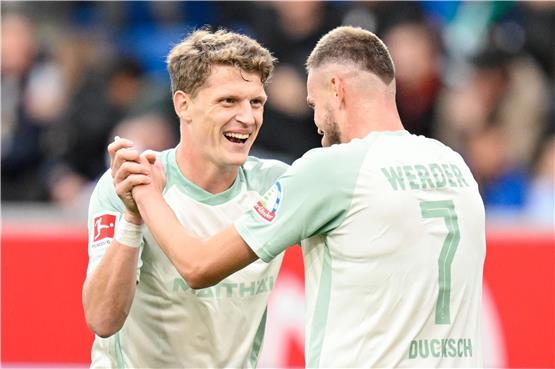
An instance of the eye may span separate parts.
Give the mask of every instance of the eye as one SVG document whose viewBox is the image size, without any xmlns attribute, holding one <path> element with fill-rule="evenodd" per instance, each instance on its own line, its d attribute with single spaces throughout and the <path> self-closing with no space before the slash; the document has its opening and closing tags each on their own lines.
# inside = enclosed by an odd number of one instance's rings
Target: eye
<svg viewBox="0 0 555 369">
<path fill-rule="evenodd" d="M 230 106 L 234 104 L 237 101 L 233 98 L 231 97 L 225 97 L 227 98 L 222 98 L 220 101 L 226 106 Z"/>
<path fill-rule="evenodd" d="M 264 106 L 264 101 L 261 99 L 255 99 L 251 100 L 251 105 L 254 107 L 259 108 Z"/>
</svg>

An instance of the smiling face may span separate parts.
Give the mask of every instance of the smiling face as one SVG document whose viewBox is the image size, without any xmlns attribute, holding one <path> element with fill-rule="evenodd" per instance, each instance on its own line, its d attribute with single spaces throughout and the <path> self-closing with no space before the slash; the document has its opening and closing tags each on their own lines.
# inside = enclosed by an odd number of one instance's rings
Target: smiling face
<svg viewBox="0 0 555 369">
<path fill-rule="evenodd" d="M 336 112 L 335 112 L 332 98 L 333 90 L 325 82 L 321 72 L 310 70 L 308 74 L 307 85 L 307 103 L 314 111 L 314 121 L 319 134 L 322 135 L 321 143 L 324 148 L 332 145 L 341 143 L 341 130 L 338 121 Z"/>
<path fill-rule="evenodd" d="M 203 163 L 210 163 L 220 167 L 242 165 L 247 159 L 249 152 L 262 124 L 263 108 L 267 97 L 259 74 L 246 72 L 234 66 L 220 65 L 214 65 L 207 80 L 194 97 L 186 97 L 186 108 L 180 113 L 176 106 L 182 122 L 182 130 L 183 148 Z"/>
</svg>

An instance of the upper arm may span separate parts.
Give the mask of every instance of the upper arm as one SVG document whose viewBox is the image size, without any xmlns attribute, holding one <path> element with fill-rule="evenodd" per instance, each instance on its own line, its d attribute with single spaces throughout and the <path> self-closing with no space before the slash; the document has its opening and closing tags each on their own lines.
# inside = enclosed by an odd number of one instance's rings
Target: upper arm
<svg viewBox="0 0 555 369">
<path fill-rule="evenodd" d="M 101 261 L 107 250 L 110 246 L 114 237 L 115 227 L 124 210 L 123 205 L 115 192 L 113 182 L 109 171 L 107 171 L 99 180 L 91 196 L 89 205 L 87 227 L 88 225 L 88 247 L 89 261 L 87 269 L 87 276 L 91 274 Z M 137 269 L 137 281 L 139 277 L 139 269 L 141 265 L 140 259 Z"/>
</svg>

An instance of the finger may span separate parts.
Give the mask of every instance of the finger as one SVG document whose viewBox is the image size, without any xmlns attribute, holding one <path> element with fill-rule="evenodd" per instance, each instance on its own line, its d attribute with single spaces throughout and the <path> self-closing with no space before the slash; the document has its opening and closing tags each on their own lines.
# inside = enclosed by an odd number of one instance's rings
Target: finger
<svg viewBox="0 0 555 369">
<path fill-rule="evenodd" d="M 131 192 L 134 187 L 141 185 L 146 185 L 151 183 L 150 177 L 143 175 L 138 174 L 134 174 L 129 176 L 120 182 L 116 186 L 116 193 L 121 197 Z"/>
<path fill-rule="evenodd" d="M 155 152 L 151 150 L 146 150 L 140 155 L 143 156 L 144 156 L 150 164 L 154 164 L 156 160 L 157 156 L 156 152 Z"/>
<path fill-rule="evenodd" d="M 146 176 L 150 175 L 150 170 L 148 166 L 134 162 L 126 161 L 120 167 L 114 175 L 114 180 L 116 184 L 124 180 L 131 175 L 146 175 Z"/>
<path fill-rule="evenodd" d="M 112 159 L 111 163 L 112 175 L 118 171 L 122 164 L 129 161 L 132 162 L 139 162 L 139 154 L 136 149 L 130 148 L 121 148 L 115 153 L 115 157 Z"/>
<path fill-rule="evenodd" d="M 149 167 L 151 166 L 151 164 L 148 159 L 145 155 L 141 155 L 139 159 L 139 163 L 144 166 Z"/>
<path fill-rule="evenodd" d="M 119 136 L 116 136 L 113 142 L 111 142 L 108 146 L 108 151 L 111 159 L 113 159 L 117 151 L 123 148 L 128 148 L 133 146 L 134 144 L 132 141 L 124 138 L 120 138 Z"/>
<path fill-rule="evenodd" d="M 121 149 L 117 151 L 115 157 L 117 160 L 128 161 L 134 161 L 139 162 L 140 153 L 135 149 L 133 148 L 121 148 Z"/>
</svg>

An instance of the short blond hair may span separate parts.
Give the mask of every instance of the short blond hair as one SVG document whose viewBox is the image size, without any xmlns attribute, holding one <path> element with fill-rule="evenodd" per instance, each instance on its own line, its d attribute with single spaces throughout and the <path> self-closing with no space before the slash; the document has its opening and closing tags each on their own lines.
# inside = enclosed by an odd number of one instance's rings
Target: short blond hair
<svg viewBox="0 0 555 369">
<path fill-rule="evenodd" d="M 336 63 L 351 62 L 363 69 L 371 72 L 377 75 L 384 83 L 389 84 L 395 77 L 393 61 L 385 44 L 373 33 L 359 27 L 345 26 L 335 28 L 320 39 L 309 56 L 306 63 L 307 70 L 332 62 Z"/>
<path fill-rule="evenodd" d="M 269 51 L 253 39 L 247 36 L 225 30 L 211 31 L 203 29 L 194 31 L 173 48 L 167 56 L 167 67 L 170 77 L 172 95 L 179 89 L 195 97 L 199 88 L 204 84 L 210 73 L 211 65 L 230 65 L 235 66 L 249 73 L 254 72 L 260 74 L 262 83 L 266 83 L 271 76 L 276 60 Z"/>
</svg>

